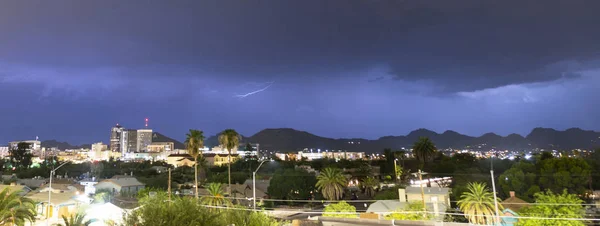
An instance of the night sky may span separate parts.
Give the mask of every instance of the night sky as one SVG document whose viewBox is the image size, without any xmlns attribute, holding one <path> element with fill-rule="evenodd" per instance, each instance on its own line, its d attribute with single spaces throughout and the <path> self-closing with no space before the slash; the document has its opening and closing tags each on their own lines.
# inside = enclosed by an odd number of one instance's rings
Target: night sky
<svg viewBox="0 0 600 226">
<path fill-rule="evenodd" d="M 480 135 L 486 132 L 527 134 L 534 127 L 600 129 L 600 1 L 557 0 L 533 1 L 443 1 L 304 0 L 290 1 L 273 0 L 129 1 L 118 0 L 85 1 L 5 0 L 0 3 L 0 142 L 24 139 L 55 139 L 75 144 L 108 141 L 110 127 L 117 123 L 129 128 L 142 128 L 145 116 L 149 118 L 151 128 L 181 141 L 189 128 L 198 128 L 210 136 L 228 127 L 248 136 L 266 128 L 290 127 L 323 136 L 376 138 L 387 135 L 403 135 L 415 129 L 426 128 L 439 132 L 453 130 L 470 135 Z"/>
</svg>

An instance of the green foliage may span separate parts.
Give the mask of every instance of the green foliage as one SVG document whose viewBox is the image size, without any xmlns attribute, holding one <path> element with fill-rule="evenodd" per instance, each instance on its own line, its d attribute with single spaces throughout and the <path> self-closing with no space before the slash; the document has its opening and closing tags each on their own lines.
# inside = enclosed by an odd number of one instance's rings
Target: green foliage
<svg viewBox="0 0 600 226">
<path fill-rule="evenodd" d="M 148 226 L 170 226 L 193 225 L 203 226 L 224 225 L 219 218 L 219 214 L 212 211 L 207 211 L 207 209 L 203 207 L 194 199 L 183 197 L 178 197 L 176 196 L 172 198 L 173 202 L 165 202 L 164 199 L 156 197 L 147 199 L 141 202 L 140 201 L 141 207 L 131 212 L 125 219 L 125 225 Z"/>
<path fill-rule="evenodd" d="M 228 150 L 229 155 L 231 155 L 231 150 L 238 147 L 241 140 L 241 136 L 238 132 L 233 129 L 226 129 L 219 135 L 218 139 L 221 146 Z M 228 162 L 228 192 L 231 192 L 231 185 L 232 181 L 231 176 L 231 162 Z"/>
<path fill-rule="evenodd" d="M 423 213 L 424 208 L 422 202 L 410 202 L 404 209 L 398 210 L 390 214 L 385 216 L 386 221 L 387 220 L 393 220 L 391 219 L 398 220 L 429 220 L 434 218 L 433 214 L 431 214 Z"/>
<path fill-rule="evenodd" d="M 341 170 L 336 168 L 325 168 L 317 177 L 318 182 L 316 183 L 316 187 L 320 190 L 324 197 L 329 200 L 338 200 L 343 197 L 344 189 L 347 185 L 348 182 L 345 176 L 343 175 Z"/>
<path fill-rule="evenodd" d="M 552 158 L 541 161 L 539 184 L 543 190 L 549 189 L 556 193 L 560 192 L 565 188 L 569 193 L 580 194 L 584 194 L 587 189 L 591 175 L 591 168 L 583 158 L 571 158 L 563 157 L 561 158 Z"/>
<path fill-rule="evenodd" d="M 11 192 L 8 188 L 4 188 L 0 193 L 0 225 L 23 225 L 27 222 L 34 222 L 36 214 L 35 207 L 35 202 L 30 199 L 25 197 L 21 197 L 19 191 Z"/>
<path fill-rule="evenodd" d="M 533 195 L 537 192 L 539 192 L 539 188 L 536 184 L 536 170 L 535 165 L 525 162 L 518 162 L 498 177 L 498 184 L 505 198 L 510 197 L 509 191 L 515 191 L 516 195 L 524 200 L 529 202 L 533 201 Z"/>
<path fill-rule="evenodd" d="M 528 217 L 549 218 L 585 218 L 585 210 L 583 206 L 577 204 L 581 204 L 584 202 L 574 194 L 569 194 L 566 189 L 561 193 L 554 193 L 551 191 L 536 193 L 534 196 L 538 204 L 523 208 L 519 212 L 520 216 Z M 564 226 L 581 226 L 586 225 L 584 221 L 575 220 L 545 219 L 523 218 L 518 221 L 518 226 L 534 226 L 541 225 Z"/>
<path fill-rule="evenodd" d="M 375 188 L 379 186 L 379 181 L 373 177 L 366 177 L 361 184 L 364 188 L 365 189 L 365 193 L 370 197 L 373 197 L 375 194 Z"/>
<path fill-rule="evenodd" d="M 153 195 L 158 198 L 162 198 L 163 200 L 167 200 L 168 198 L 168 194 L 165 190 L 157 188 L 146 187 L 137 192 L 137 199 L 142 202 L 150 198 L 151 194 L 155 194 Z"/>
<path fill-rule="evenodd" d="M 198 161 L 200 155 L 201 159 L 199 160 L 203 160 L 200 148 L 204 148 L 204 140 L 205 138 L 202 131 L 190 129 L 188 134 L 186 134 L 186 138 L 185 142 L 188 153 L 193 157 L 196 164 L 194 164 L 194 169 L 195 175 L 194 173 L 195 196 L 198 200 L 198 185 L 199 187 L 198 178 L 198 166 L 200 162 L 204 163 L 206 161 Z"/>
<path fill-rule="evenodd" d="M 111 190 L 107 189 L 99 189 L 95 191 L 94 198 L 94 202 L 99 203 L 105 203 L 110 201 L 113 195 Z"/>
<path fill-rule="evenodd" d="M 21 142 L 19 143 L 18 143 L 16 148 L 11 148 L 9 151 L 10 161 L 11 165 L 17 168 L 22 169 L 27 169 L 32 164 L 32 160 L 33 154 L 29 152 L 30 145 L 26 143 L 22 142 Z"/>
<path fill-rule="evenodd" d="M 461 195 L 461 199 L 457 203 L 461 211 L 463 211 L 469 220 L 470 223 L 475 224 L 483 224 L 487 225 L 492 224 L 496 221 L 495 218 L 495 214 L 494 197 L 492 192 L 490 192 L 486 185 L 482 183 L 469 183 L 467 186 L 468 192 L 466 192 Z M 499 210 L 503 209 L 502 205 L 499 202 L 498 206 Z"/>
<path fill-rule="evenodd" d="M 237 206 L 231 209 L 220 211 L 209 211 L 215 209 L 209 209 L 204 207 L 194 199 L 176 196 L 172 198 L 172 202 L 165 202 L 165 199 L 158 197 L 144 199 L 140 202 L 141 206 L 133 211 L 125 217 L 125 225 L 148 226 L 180 226 L 184 225 L 195 226 L 224 226 L 228 225 L 245 226 L 263 226 L 261 225 L 271 226 L 282 225 L 283 222 L 279 222 L 261 212 L 255 212 L 248 210 L 244 210 L 243 207 Z"/>
<path fill-rule="evenodd" d="M 224 197 L 223 184 L 219 183 L 210 183 L 206 188 L 209 194 L 210 195 L 202 197 L 202 204 L 210 206 L 217 206 L 230 205 L 231 203 L 232 202 Z"/>
<path fill-rule="evenodd" d="M 413 153 L 417 159 L 418 160 L 420 161 L 420 168 L 422 168 L 425 164 L 427 162 L 433 157 L 437 150 L 437 149 L 431 140 L 427 137 L 420 137 L 419 140 L 414 143 L 413 148 Z"/>
<path fill-rule="evenodd" d="M 72 215 L 68 217 L 64 216 L 62 216 L 63 224 L 55 224 L 55 226 L 88 226 L 93 222 L 90 220 L 84 220 L 85 218 L 85 214 L 84 214 L 80 212 L 77 213 Z"/>
<path fill-rule="evenodd" d="M 375 195 L 373 199 L 378 200 L 395 200 L 399 199 L 398 187 L 393 187 L 395 188 L 386 189 L 382 190 Z"/>
<path fill-rule="evenodd" d="M 329 205 L 324 208 L 323 216 L 325 217 L 346 218 L 358 218 L 358 216 L 356 213 L 356 208 L 353 206 L 344 201 L 342 201 L 337 203 L 331 204 Z"/>
<path fill-rule="evenodd" d="M 281 169 L 276 171 L 270 181 L 270 184 L 267 192 L 272 199 L 295 200 L 306 200 L 311 198 L 311 192 L 315 191 L 316 178 L 314 174 L 298 169 Z"/>
<path fill-rule="evenodd" d="M 285 222 L 279 222 L 275 219 L 270 217 L 264 213 L 259 211 L 233 210 L 228 210 L 221 214 L 224 215 L 227 223 L 231 225 L 240 226 L 271 226 L 284 225 Z M 239 206 L 235 208 L 244 208 Z"/>
</svg>

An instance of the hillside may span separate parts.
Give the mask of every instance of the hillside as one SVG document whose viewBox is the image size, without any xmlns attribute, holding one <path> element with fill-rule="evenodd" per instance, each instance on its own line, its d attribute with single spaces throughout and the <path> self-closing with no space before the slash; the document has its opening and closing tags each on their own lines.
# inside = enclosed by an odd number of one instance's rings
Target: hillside
<svg viewBox="0 0 600 226">
<path fill-rule="evenodd" d="M 502 136 L 492 133 L 487 133 L 477 137 L 470 136 L 449 130 L 441 134 L 425 129 L 414 130 L 405 136 L 385 136 L 376 140 L 360 139 L 336 139 L 318 136 L 307 132 L 286 128 L 278 129 L 265 129 L 249 137 L 244 137 L 242 142 L 260 143 L 262 150 L 287 151 L 297 151 L 307 148 L 335 150 L 362 151 L 370 153 L 379 152 L 385 148 L 399 149 L 404 148 L 410 148 L 419 137 L 426 136 L 433 140 L 438 148 L 451 148 L 458 149 L 469 148 L 485 150 L 493 149 L 500 149 L 521 150 L 534 148 L 555 149 L 574 149 L 578 148 L 587 149 L 600 147 L 600 133 L 593 131 L 588 131 L 574 128 L 563 131 L 544 128 L 536 128 L 525 137 L 514 133 L 507 136 Z M 218 141 L 216 136 L 211 136 L 205 143 L 211 147 L 217 145 Z"/>
<path fill-rule="evenodd" d="M 461 149 L 468 148 L 484 150 L 496 149 L 523 150 L 537 148 L 567 150 L 579 148 L 584 149 L 596 148 L 600 147 L 600 133 L 598 132 L 573 128 L 563 131 L 547 128 L 535 128 L 526 137 L 516 134 L 511 134 L 507 136 L 502 136 L 492 133 L 487 133 L 477 137 L 465 135 L 454 131 L 448 130 L 440 134 L 426 129 L 417 129 L 404 136 L 386 136 L 373 140 L 358 138 L 346 139 L 337 139 L 318 136 L 305 131 L 301 131 L 289 128 L 280 128 L 276 129 L 265 129 L 249 137 L 242 136 L 242 142 L 259 143 L 262 150 L 283 151 L 298 151 L 308 148 L 327 150 L 363 151 L 369 153 L 380 152 L 385 148 L 399 149 L 412 147 L 413 143 L 420 137 L 425 136 L 431 138 L 438 148 L 446 148 Z M 90 148 L 90 145 L 82 145 L 78 146 L 52 140 L 42 142 L 42 147 L 57 147 L 61 149 L 70 149 L 82 147 Z M 173 142 L 176 149 L 184 149 L 185 145 L 181 142 L 154 131 L 153 136 L 153 142 Z M 213 147 L 218 145 L 218 137 L 217 135 L 206 138 L 205 147 Z"/>
</svg>

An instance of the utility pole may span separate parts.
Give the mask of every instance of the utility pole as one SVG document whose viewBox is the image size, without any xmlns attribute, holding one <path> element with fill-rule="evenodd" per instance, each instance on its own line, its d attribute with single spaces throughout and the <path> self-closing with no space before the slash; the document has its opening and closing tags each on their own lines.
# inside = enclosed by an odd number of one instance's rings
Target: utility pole
<svg viewBox="0 0 600 226">
<path fill-rule="evenodd" d="M 58 169 L 68 163 L 69 162 L 67 162 L 62 163 L 62 164 L 50 171 L 49 179 L 48 194 L 48 204 L 46 212 L 47 217 L 46 221 L 46 225 L 48 226 L 50 225 L 50 221 L 49 223 L 51 217 L 50 213 L 51 209 L 51 202 L 52 184 L 52 178 L 56 171 Z M 52 215 L 54 215 L 54 211 L 52 211 Z"/>
<path fill-rule="evenodd" d="M 171 168 L 168 168 L 168 192 L 169 204 L 171 201 Z"/>
<path fill-rule="evenodd" d="M 419 182 L 421 190 L 422 202 L 423 206 L 424 216 L 426 213 L 426 207 L 424 194 L 424 190 L 422 180 L 422 172 L 419 168 L 418 174 L 419 178 Z"/>
<path fill-rule="evenodd" d="M 495 156 L 492 156 L 491 161 L 491 171 L 490 169 L 492 183 L 494 199 L 495 209 L 496 218 L 496 222 L 497 224 L 500 223 L 500 220 L 498 206 L 496 190 L 495 185 L 495 181 L 493 167 L 493 157 Z"/>
</svg>

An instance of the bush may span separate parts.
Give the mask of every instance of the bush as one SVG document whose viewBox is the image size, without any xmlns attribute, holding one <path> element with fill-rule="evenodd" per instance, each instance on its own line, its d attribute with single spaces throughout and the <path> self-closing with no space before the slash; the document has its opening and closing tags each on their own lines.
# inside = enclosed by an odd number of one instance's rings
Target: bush
<svg viewBox="0 0 600 226">
<path fill-rule="evenodd" d="M 420 202 L 410 202 L 404 209 L 396 210 L 395 212 L 385 216 L 386 221 L 387 220 L 393 220 L 391 219 L 398 220 L 429 220 L 433 218 L 433 214 L 426 214 L 422 213 L 423 211 L 423 204 Z"/>
<path fill-rule="evenodd" d="M 358 216 L 356 213 L 356 208 L 353 206 L 344 201 L 335 204 L 331 204 L 325 207 L 323 215 L 325 217 L 346 218 L 358 218 Z"/>
</svg>

